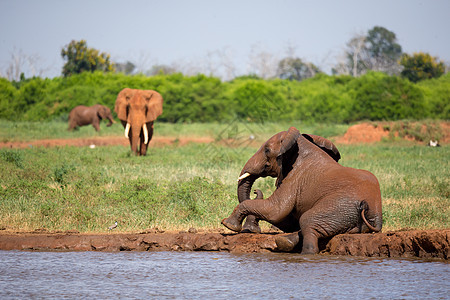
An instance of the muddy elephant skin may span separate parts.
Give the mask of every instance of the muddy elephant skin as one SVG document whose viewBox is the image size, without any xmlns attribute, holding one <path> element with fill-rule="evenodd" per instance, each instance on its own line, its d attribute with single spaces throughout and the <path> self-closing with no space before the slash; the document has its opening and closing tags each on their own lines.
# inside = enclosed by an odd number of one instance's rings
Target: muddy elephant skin
<svg viewBox="0 0 450 300">
<path fill-rule="evenodd" d="M 124 88 L 118 95 L 115 105 L 115 110 L 125 129 L 125 135 L 129 140 L 132 152 L 137 155 L 146 155 L 148 146 L 153 134 L 153 124 L 157 117 L 161 115 L 163 111 L 163 98 L 158 92 L 151 90 L 143 90 Z"/>
<path fill-rule="evenodd" d="M 103 119 L 109 119 L 108 127 L 115 123 L 112 116 L 111 111 L 108 107 L 98 104 L 97 104 L 90 107 L 82 105 L 76 107 L 72 109 L 69 115 L 69 126 L 68 130 L 73 130 L 79 126 L 83 126 L 92 124 L 96 131 L 100 131 L 100 121 Z"/>
<path fill-rule="evenodd" d="M 318 136 L 302 134 L 293 126 L 288 131 L 280 132 L 269 139 L 248 161 L 242 169 L 238 185 L 238 196 L 240 203 L 228 218 L 222 220 L 222 224 L 231 230 L 239 232 L 247 228 L 253 233 L 258 219 L 265 220 L 286 232 L 294 232 L 293 235 L 278 239 L 277 244 L 283 248 L 294 248 L 299 241 L 301 235 L 303 239 L 302 254 L 314 254 L 319 252 L 318 239 L 331 237 L 340 233 L 361 233 L 381 231 L 382 221 L 381 192 L 377 178 L 371 172 L 342 166 L 337 162 L 341 156 L 335 145 L 328 140 Z M 249 195 L 252 185 L 257 178 L 266 176 L 277 177 L 276 184 L 277 188 L 271 196 L 266 199 L 250 199 Z M 243 229 L 241 224 L 247 216 L 247 221 Z"/>
</svg>

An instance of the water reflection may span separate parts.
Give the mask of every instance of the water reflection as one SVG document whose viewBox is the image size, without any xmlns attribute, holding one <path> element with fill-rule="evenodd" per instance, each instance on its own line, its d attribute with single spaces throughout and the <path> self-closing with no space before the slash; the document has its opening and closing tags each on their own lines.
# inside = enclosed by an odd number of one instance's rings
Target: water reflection
<svg viewBox="0 0 450 300">
<path fill-rule="evenodd" d="M 248 254 L 238 255 L 226 253 L 192 252 L 130 252 L 112 253 L 90 252 L 36 252 L 0 251 L 0 299 L 35 298 L 122 298 L 195 299 L 204 298 L 211 299 L 232 297 L 238 299 L 256 298 L 261 299 L 312 298 L 352 299 L 357 298 L 416 299 L 420 298 L 437 299 L 447 299 L 450 290 L 449 281 L 450 276 L 449 263 L 441 261 L 428 262 L 421 260 L 372 259 L 362 258 L 322 256 L 303 256 L 296 254 Z"/>
</svg>

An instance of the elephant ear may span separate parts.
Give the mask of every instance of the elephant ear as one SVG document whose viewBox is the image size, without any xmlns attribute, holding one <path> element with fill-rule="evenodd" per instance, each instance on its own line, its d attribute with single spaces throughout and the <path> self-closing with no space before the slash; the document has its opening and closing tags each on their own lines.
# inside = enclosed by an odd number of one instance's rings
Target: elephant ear
<svg viewBox="0 0 450 300">
<path fill-rule="evenodd" d="M 120 91 L 116 100 L 114 111 L 116 112 L 119 119 L 125 121 L 127 121 L 127 110 L 129 102 L 133 96 L 135 92 L 135 90 L 128 88 L 124 88 L 121 92 Z"/>
<path fill-rule="evenodd" d="M 163 111 L 163 99 L 161 95 L 157 92 L 152 90 L 144 90 L 143 93 L 144 98 L 146 102 L 147 107 L 146 118 L 146 122 L 150 122 L 155 121 L 157 117 L 161 115 Z"/>
<path fill-rule="evenodd" d="M 341 157 L 340 153 L 336 146 L 329 140 L 320 136 L 309 134 L 302 134 L 305 138 L 316 145 L 324 151 L 337 162 L 338 162 Z"/>
<path fill-rule="evenodd" d="M 105 119 L 107 117 L 108 113 L 108 108 L 105 106 L 97 104 L 96 106 L 97 110 L 97 116 L 101 119 Z"/>
<path fill-rule="evenodd" d="M 280 172 L 276 182 L 276 187 L 280 186 L 283 180 L 292 169 L 295 162 L 298 156 L 298 152 L 299 148 L 298 147 L 297 140 L 301 135 L 298 129 L 291 127 L 287 132 L 283 139 L 282 138 L 281 144 L 280 151 L 277 157 L 277 163 L 280 169 Z"/>
</svg>

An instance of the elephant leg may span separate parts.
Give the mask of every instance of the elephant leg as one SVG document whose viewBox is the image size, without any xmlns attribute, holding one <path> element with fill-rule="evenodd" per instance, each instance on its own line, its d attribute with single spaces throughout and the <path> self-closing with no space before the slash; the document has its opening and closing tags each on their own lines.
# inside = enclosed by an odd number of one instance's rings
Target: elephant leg
<svg viewBox="0 0 450 300">
<path fill-rule="evenodd" d="M 250 233 L 261 233 L 261 229 L 258 223 L 259 223 L 259 221 L 256 217 L 252 215 L 248 215 L 246 218 L 246 219 L 241 232 Z"/>
<path fill-rule="evenodd" d="M 72 119 L 69 120 L 69 125 L 68 130 L 71 131 L 77 127 L 77 125 L 76 121 L 75 121 Z"/>
<path fill-rule="evenodd" d="M 145 156 L 147 151 L 148 146 L 149 145 L 144 143 L 144 138 L 142 137 L 140 142 L 140 146 L 139 153 L 141 156 Z"/>
<path fill-rule="evenodd" d="M 99 131 L 100 129 L 99 120 L 95 120 L 92 122 L 92 126 L 94 127 L 96 131 Z"/>
<path fill-rule="evenodd" d="M 143 132 L 141 135 L 140 141 L 141 139 L 140 146 L 140 155 L 145 156 L 148 148 L 148 146 L 152 138 L 154 130 L 153 128 L 153 124 L 151 124 L 147 126 L 148 134 L 148 140 L 146 144 L 144 139 Z"/>
<path fill-rule="evenodd" d="M 222 220 L 222 224 L 226 227 L 233 231 L 240 232 L 242 229 L 242 222 L 245 217 L 249 215 L 253 215 L 257 218 L 268 222 L 274 224 L 281 223 L 283 219 L 287 217 L 292 210 L 294 205 L 289 205 L 285 203 L 282 205 L 273 199 L 250 199 L 242 202 L 238 205 L 236 207 L 232 213 L 228 218 Z"/>
<path fill-rule="evenodd" d="M 347 232 L 358 226 L 359 220 L 358 201 L 349 200 L 340 198 L 342 199 L 323 199 L 311 209 L 305 213 L 300 218 L 300 224 L 303 240 L 302 254 L 315 254 L 319 252 L 318 241 L 322 238 L 332 237 L 337 234 Z"/>
<path fill-rule="evenodd" d="M 258 223 L 259 223 L 259 219 L 256 218 L 256 216 L 250 215 L 248 215 L 246 219 L 241 232 L 252 233 L 261 233 L 261 229 Z M 263 199 L 263 193 L 259 190 L 255 190 L 254 193 L 256 194 L 256 198 L 254 199 Z"/>
<path fill-rule="evenodd" d="M 277 250 L 283 252 L 291 252 L 300 241 L 300 238 L 301 232 L 296 232 L 286 235 L 282 235 L 276 236 L 275 241 L 275 242 L 277 246 Z"/>
</svg>

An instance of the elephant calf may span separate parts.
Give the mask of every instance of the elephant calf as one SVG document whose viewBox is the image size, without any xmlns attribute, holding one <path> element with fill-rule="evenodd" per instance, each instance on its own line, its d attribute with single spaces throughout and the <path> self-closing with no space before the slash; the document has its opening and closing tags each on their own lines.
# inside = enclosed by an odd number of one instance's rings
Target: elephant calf
<svg viewBox="0 0 450 300">
<path fill-rule="evenodd" d="M 103 119 L 109 119 L 108 127 L 115 123 L 112 116 L 111 111 L 108 107 L 98 104 L 89 107 L 82 105 L 76 107 L 72 109 L 69 115 L 69 126 L 68 130 L 72 130 L 79 126 L 83 126 L 87 125 L 92 124 L 96 131 L 100 131 L 100 121 Z"/>
<path fill-rule="evenodd" d="M 231 230 L 238 232 L 244 229 L 253 232 L 259 232 L 257 220 L 262 219 L 287 232 L 297 232 L 291 235 L 276 238 L 277 246 L 283 250 L 292 250 L 299 242 L 299 233 L 303 236 L 302 254 L 314 254 L 319 252 L 318 243 L 319 238 L 328 238 L 340 233 L 361 233 L 382 230 L 382 211 L 380 187 L 377 179 L 371 172 L 342 166 L 337 162 L 341 156 L 335 145 L 328 140 L 318 136 L 302 134 L 292 126 L 288 131 L 278 133 L 265 142 L 257 152 L 246 163 L 239 178 L 238 193 L 240 203 L 228 218 L 222 220 L 222 224 Z M 276 177 L 276 191 L 265 200 L 261 194 L 255 199 L 248 199 L 253 182 L 258 178 L 267 176 Z M 247 220 L 243 228 L 241 224 L 247 216 Z"/>
</svg>

